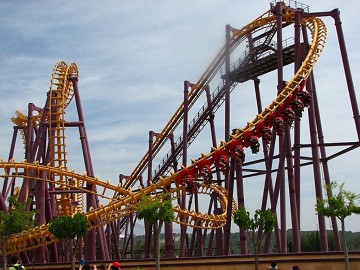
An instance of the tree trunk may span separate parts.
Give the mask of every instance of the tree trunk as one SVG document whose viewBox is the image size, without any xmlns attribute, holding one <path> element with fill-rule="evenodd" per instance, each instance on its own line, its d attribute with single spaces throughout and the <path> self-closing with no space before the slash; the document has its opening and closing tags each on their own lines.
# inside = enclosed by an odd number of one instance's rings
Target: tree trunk
<svg viewBox="0 0 360 270">
<path fill-rule="evenodd" d="M 74 253 L 75 255 L 73 241 L 72 239 L 68 239 L 66 240 L 65 241 L 66 245 L 69 251 L 71 267 L 72 270 L 75 270 L 75 260 Z"/>
<path fill-rule="evenodd" d="M 349 264 L 348 251 L 346 235 L 345 228 L 345 220 L 343 219 L 341 219 L 342 232 L 343 240 L 343 246 L 345 261 L 345 270 L 349 270 Z"/>
<path fill-rule="evenodd" d="M 5 270 L 7 269 L 6 266 L 6 238 L 4 237 L 2 237 L 2 260 L 3 260 L 2 264 L 2 268 Z"/>
<path fill-rule="evenodd" d="M 156 221 L 155 226 L 156 233 L 155 242 L 156 242 L 155 244 L 156 262 L 156 270 L 160 270 L 160 236 L 161 230 L 163 223 L 164 222 L 159 221 L 159 225 Z"/>
<path fill-rule="evenodd" d="M 257 242 L 254 246 L 255 254 L 255 270 L 259 270 L 259 261 L 258 257 L 259 253 L 260 245 L 261 242 Z"/>
</svg>

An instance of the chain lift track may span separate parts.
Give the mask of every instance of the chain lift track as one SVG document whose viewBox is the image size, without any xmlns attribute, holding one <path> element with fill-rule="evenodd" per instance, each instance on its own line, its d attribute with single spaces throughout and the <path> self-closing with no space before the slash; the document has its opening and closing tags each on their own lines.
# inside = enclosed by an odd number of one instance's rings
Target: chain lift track
<svg viewBox="0 0 360 270">
<path fill-rule="evenodd" d="M 225 61 L 226 51 L 226 45 L 220 51 L 200 78 L 197 83 L 191 86 L 191 90 L 188 98 L 189 108 L 193 105 L 210 82 Z M 230 40 L 230 47 L 232 51 L 238 46 L 240 42 L 244 40 L 248 33 L 254 33 L 266 28 L 271 27 L 276 23 L 276 16 L 268 16 L 272 13 L 268 11 L 241 29 L 237 30 L 233 28 L 233 34 Z M 181 104 L 175 113 L 159 135 L 157 137 L 153 147 L 153 155 L 155 155 L 164 144 L 168 137 L 176 128 L 180 123 L 183 118 L 184 112 L 184 104 Z M 311 46 L 312 50 L 318 50 L 318 53 L 312 55 L 310 51 L 308 57 L 312 59 L 314 65 L 319 57 L 325 42 L 326 34 L 326 28 L 323 23 L 319 24 L 319 22 L 313 23 L 308 23 L 304 19 L 302 23 L 310 29 L 311 33 L 315 38 L 318 34 L 319 36 L 318 40 L 313 39 Z M 125 186 L 127 187 L 132 186 L 137 177 L 146 169 L 149 157 L 149 153 L 147 152 L 129 177 L 126 178 Z M 288 86 L 271 105 L 258 116 L 263 118 L 267 116 L 269 112 L 277 108 L 279 104 L 278 103 L 284 100 L 290 94 L 294 91 L 293 87 Z M 310 73 L 312 66 L 305 66 L 303 70 L 300 67 L 297 73 L 292 80 L 295 87 L 300 85 L 299 80 L 303 81 L 305 77 L 300 73 L 304 72 L 308 76 Z M 294 23 L 294 13 L 289 13 L 283 16 L 283 22 Z M 256 123 L 260 119 L 256 119 L 250 123 L 248 127 L 247 125 L 244 130 L 254 127 Z"/>
<path fill-rule="evenodd" d="M 68 169 L 65 138 L 66 127 L 72 124 L 65 121 L 65 109 L 76 94 L 78 74 L 78 69 L 75 63 L 68 65 L 64 62 L 57 63 L 53 72 L 45 109 L 34 108 L 39 113 L 35 116 L 25 115 L 18 111 L 12 120 L 18 127 L 24 142 L 33 141 L 36 147 L 25 144 L 25 160 L 21 162 L 0 160 L 0 177 L 5 181 L 2 202 L 4 208 L 4 198 L 12 194 L 15 180 L 22 179 L 22 186 L 18 195 L 21 201 L 28 199 L 37 183 L 45 183 L 50 187 L 51 193 L 47 194 L 55 205 L 52 207 L 53 213 L 49 216 L 64 215 L 71 215 L 77 212 L 84 212 L 88 219 L 91 230 L 133 214 L 137 203 L 145 194 L 155 196 L 160 192 L 167 192 L 175 199 L 194 192 L 209 196 L 215 195 L 221 211 L 213 214 L 190 211 L 179 204 L 174 207 L 176 214 L 175 223 L 202 229 L 216 229 L 224 227 L 228 220 L 228 208 L 233 213 L 237 208 L 237 203 L 232 198 L 229 206 L 228 190 L 217 183 L 205 180 L 211 173 L 228 170 L 229 160 L 224 163 L 223 156 L 229 156 L 241 163 L 243 148 L 250 148 L 255 152 L 258 138 L 264 138 L 272 132 L 278 134 L 282 132 L 275 120 L 287 110 L 296 110 L 295 103 L 299 101 L 303 103 L 303 108 L 310 104 L 304 87 L 324 48 L 327 32 L 326 27 L 322 20 L 315 16 L 302 16 L 300 24 L 310 32 L 311 40 L 305 57 L 293 76 L 278 93 L 275 99 L 242 128 L 235 129 L 227 141 L 222 141 L 219 147 L 213 147 L 210 153 L 204 154 L 177 172 L 172 172 L 166 176 L 159 176 L 145 188 L 142 184 L 136 192 L 133 188 L 139 176 L 146 170 L 150 155 L 155 156 L 182 120 L 186 109 L 183 102 L 159 135 L 156 136 L 152 153 L 147 152 L 130 175 L 125 178 L 125 183 L 117 186 L 93 176 L 92 169 L 88 164 L 87 173 L 82 175 Z M 233 29 L 228 46 L 223 47 L 197 82 L 191 86 L 188 98 L 189 107 L 193 106 L 212 79 L 226 61 L 227 49 L 232 52 L 248 35 L 266 29 L 274 28 L 279 17 L 271 9 L 241 29 Z M 7 254 L 23 252 L 48 245 L 56 241 L 49 232 L 46 220 L 34 228 L 16 235 L 9 240 Z M 285 8 L 281 15 L 283 24 L 295 24 L 295 10 Z M 107 205 L 94 204 L 85 212 L 85 197 L 97 201 L 101 198 L 108 201 Z M 41 151 L 29 148 L 45 148 L 44 141 L 48 135 L 48 152 L 40 157 Z M 36 131 L 36 138 L 28 139 L 31 135 L 30 128 Z M 284 115 L 284 121 L 290 125 L 292 120 Z M 196 183 L 192 180 L 204 180 Z"/>
</svg>

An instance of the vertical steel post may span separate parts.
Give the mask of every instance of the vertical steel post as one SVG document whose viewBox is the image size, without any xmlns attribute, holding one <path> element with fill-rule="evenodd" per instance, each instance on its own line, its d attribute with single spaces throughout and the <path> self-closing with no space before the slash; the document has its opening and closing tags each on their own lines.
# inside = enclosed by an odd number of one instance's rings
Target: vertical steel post
<svg viewBox="0 0 360 270">
<path fill-rule="evenodd" d="M 227 175 L 225 175 L 225 186 L 228 190 L 228 204 L 226 217 L 227 221 L 224 227 L 223 244 L 219 247 L 222 249 L 220 254 L 230 254 L 230 241 L 232 213 L 232 205 L 234 182 L 235 164 L 235 160 L 231 158 L 230 165 L 230 169 Z M 230 25 L 226 25 L 226 29 L 225 60 L 225 89 L 224 87 L 225 95 L 225 141 L 229 140 L 230 136 L 230 89 L 231 85 L 230 74 L 230 64 L 231 46 L 230 42 L 231 34 L 232 29 Z"/>
<path fill-rule="evenodd" d="M 223 255 L 230 255 L 230 243 L 231 229 L 232 211 L 233 213 L 232 204 L 233 197 L 234 181 L 234 177 L 236 162 L 234 158 L 231 158 L 229 171 L 227 177 L 229 179 L 228 188 L 227 186 L 228 192 L 228 196 L 227 200 L 228 200 L 227 210 L 226 217 L 227 221 L 224 227 L 224 232 L 223 239 L 224 237 L 223 246 Z"/>
<path fill-rule="evenodd" d="M 312 105 L 314 112 L 315 116 L 315 120 L 318 137 L 318 141 L 319 145 L 318 146 L 320 150 L 320 155 L 322 162 L 321 162 L 323 170 L 325 184 L 330 184 L 330 175 L 328 166 L 326 150 L 324 145 L 325 143 L 320 114 L 320 111 L 317 96 L 314 76 L 314 72 L 312 71 L 308 79 L 309 83 L 311 86 L 312 92 L 310 92 L 312 97 Z M 335 248 L 337 250 L 341 250 L 340 236 L 338 229 L 336 217 L 332 217 L 331 219 L 334 236 Z M 304 46 L 302 46 L 302 50 L 303 58 L 307 55 L 309 50 L 308 46 L 309 40 L 308 42 L 308 37 L 305 26 L 302 26 L 302 29 L 304 41 Z M 327 241 L 321 245 L 328 246 Z M 329 16 L 329 13 L 324 13 L 328 16 Z"/>
<path fill-rule="evenodd" d="M 298 217 L 298 223 L 299 229 L 301 223 L 300 219 L 301 217 L 300 213 L 301 207 L 301 202 L 300 197 L 301 199 L 300 179 L 301 175 L 300 164 L 300 152 L 301 154 L 300 144 L 301 132 L 300 117 L 296 116 L 295 118 L 294 127 L 294 175 L 295 185 L 296 201 Z M 295 45 L 294 73 L 295 74 L 300 67 L 302 63 L 302 52 L 303 52 L 301 44 L 301 15 L 300 11 L 295 11 L 294 35 Z M 300 244 L 301 245 L 301 242 L 299 238 Z"/>
<path fill-rule="evenodd" d="M 79 128 L 80 136 L 84 159 L 85 166 L 88 176 L 94 177 L 94 173 L 92 163 L 90 152 L 90 148 L 88 143 L 83 112 L 82 109 L 80 95 L 78 87 L 78 80 L 77 76 L 70 75 L 69 79 L 72 83 L 74 91 L 74 94 L 78 116 L 79 121 L 82 123 Z M 96 246 L 92 243 L 96 243 L 96 239 L 95 230 L 88 232 L 86 239 L 88 241 L 86 245 L 86 250 L 85 255 L 87 260 L 91 261 L 96 259 Z M 98 238 L 100 243 L 100 252 L 102 259 L 106 260 L 111 259 L 106 245 L 104 229 L 102 226 L 96 228 Z M 98 200 L 97 196 L 91 194 L 87 194 L 87 210 L 91 207 L 98 208 Z M 87 189 L 92 190 L 96 188 L 92 185 L 87 185 Z"/>
<path fill-rule="evenodd" d="M 230 25 L 226 25 L 226 39 L 225 66 L 225 138 L 226 142 L 229 138 L 230 132 L 230 87 L 231 83 L 230 78 L 230 62 L 231 46 L 230 41 L 231 27 Z"/>
<path fill-rule="evenodd" d="M 316 89 L 314 77 L 313 72 L 309 79 L 312 85 L 314 91 L 312 92 L 313 103 L 315 114 L 316 128 L 317 126 L 319 144 L 321 161 L 323 174 L 324 174 L 324 180 L 326 184 L 330 184 L 330 176 L 327 157 L 326 150 L 324 144 L 325 144 L 324 137 L 321 120 L 319 106 L 318 102 Z M 331 217 L 332 227 L 334 238 L 335 246 L 335 250 L 341 251 L 341 245 L 339 232 L 337 222 L 337 218 L 335 217 Z"/>
<path fill-rule="evenodd" d="M 277 44 L 277 89 L 279 94 L 284 87 L 283 76 L 283 65 L 282 30 L 282 22 L 283 2 L 276 2 L 276 14 Z M 282 252 L 286 251 L 287 240 L 286 229 L 286 208 L 284 195 L 285 183 L 284 178 L 281 183 L 280 202 L 280 214 L 281 234 L 282 248 Z M 283 145 L 284 139 L 280 138 L 280 145 Z M 280 170 L 282 171 L 278 171 L 278 174 L 284 174 L 284 170 Z M 280 151 L 284 151 L 283 147 L 280 146 L 279 149 Z"/>
<path fill-rule="evenodd" d="M 146 221 L 144 221 L 145 231 L 145 257 L 148 258 L 150 257 L 151 247 L 151 240 L 153 236 L 154 238 L 154 246 L 156 240 L 154 236 L 153 235 L 154 226 Z M 152 172 L 153 152 L 153 139 L 155 135 L 155 132 L 151 131 L 149 131 L 149 139 L 148 160 L 148 169 L 147 186 L 150 186 L 152 179 Z M 154 234 L 156 233 L 155 231 Z"/>
<path fill-rule="evenodd" d="M 245 206 L 244 202 L 245 202 L 244 190 L 243 181 L 242 167 L 238 164 L 236 164 L 235 169 L 236 173 L 237 189 L 237 202 L 239 207 L 244 206 Z M 240 250 L 241 254 L 246 255 L 248 254 L 247 235 L 246 230 L 242 229 L 240 229 L 240 236 L 239 234 L 240 240 Z"/>
<path fill-rule="evenodd" d="M 148 175 L 147 184 L 149 187 L 151 180 L 152 182 L 152 163 L 153 157 L 152 159 L 153 153 L 153 140 L 155 133 L 153 131 L 149 131 L 149 140 L 148 157 Z"/>
<path fill-rule="evenodd" d="M 268 147 L 264 140 L 262 140 L 264 157 L 265 164 L 266 168 L 265 181 L 264 185 L 263 192 L 261 207 L 261 211 L 265 211 L 267 207 L 268 197 L 269 195 L 272 202 L 273 194 L 273 190 L 271 173 L 272 163 L 274 158 L 274 154 L 276 137 L 276 133 L 273 131 L 271 143 L 270 148 L 270 154 L 268 148 Z M 257 77 L 254 81 L 254 84 L 256 100 L 258 112 L 259 113 L 263 111 L 260 92 L 260 81 Z M 268 234 L 265 239 L 264 249 L 264 253 L 268 253 L 269 251 L 271 236 L 272 235 Z M 278 224 L 275 224 L 275 232 L 278 237 Z M 244 230 L 244 234 L 243 238 L 246 239 L 246 233 Z"/>
<path fill-rule="evenodd" d="M 196 228 L 195 230 L 197 235 L 196 242 L 197 243 L 196 248 L 196 252 L 197 250 L 196 256 L 203 256 L 203 247 L 204 249 L 203 240 L 203 229 L 201 228 Z M 195 193 L 195 211 L 198 212 L 199 212 L 199 202 L 198 193 Z"/>
<path fill-rule="evenodd" d="M 342 58 L 345 75 L 348 87 L 348 91 L 351 103 L 355 125 L 355 127 L 357 131 L 358 140 L 360 141 L 360 118 L 357 100 L 353 82 L 351 72 L 345 41 L 345 40 L 342 28 L 342 23 L 340 17 L 340 10 L 336 9 L 332 11 L 332 15 L 335 21 L 336 30 L 337 32 L 339 45 Z"/>
<path fill-rule="evenodd" d="M 165 235 L 165 252 L 164 256 L 168 258 L 174 257 L 174 249 L 173 230 L 173 224 L 171 223 L 165 223 L 164 227 Z M 171 151 L 173 159 L 173 167 L 175 173 L 177 170 L 177 165 L 178 163 L 176 159 L 175 152 L 175 147 L 174 136 L 172 132 L 168 137 L 169 137 L 171 146 Z"/>
<path fill-rule="evenodd" d="M 182 165 L 186 167 L 187 159 L 187 147 L 188 139 L 187 141 L 188 125 L 188 89 L 190 85 L 189 81 L 185 81 L 184 84 L 184 98 L 183 105 L 184 109 L 183 128 L 183 154 Z M 181 257 L 185 257 L 186 243 L 186 225 L 181 224 L 180 227 L 180 239 L 181 237 L 179 256 Z M 181 200 L 181 208 L 185 210 L 186 204 L 186 192 L 183 192 Z"/>
<path fill-rule="evenodd" d="M 320 161 L 318 151 L 317 131 L 316 127 L 315 116 L 314 102 L 313 101 L 308 111 L 310 136 L 311 144 L 311 149 L 313 161 L 313 171 L 314 175 L 315 191 L 316 199 L 323 199 L 322 188 L 321 174 L 320 167 Z M 326 228 L 324 216 L 318 214 L 318 219 L 320 235 L 321 247 L 322 251 L 328 251 L 328 245 Z M 309 92 L 309 93 L 313 94 L 314 89 L 312 83 L 311 84 L 312 79 L 308 80 L 306 86 Z"/>
</svg>

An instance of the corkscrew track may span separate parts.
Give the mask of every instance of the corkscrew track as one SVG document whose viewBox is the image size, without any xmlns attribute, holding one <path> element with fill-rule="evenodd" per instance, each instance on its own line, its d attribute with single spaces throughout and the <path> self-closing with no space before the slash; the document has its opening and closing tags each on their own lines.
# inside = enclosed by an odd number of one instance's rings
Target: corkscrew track
<svg viewBox="0 0 360 270">
<path fill-rule="evenodd" d="M 0 176 L 5 179 L 23 178 L 24 182 L 33 181 L 46 181 L 63 190 L 75 189 L 81 192 L 92 193 L 109 200 L 109 204 L 89 211 L 85 213 L 92 228 L 102 225 L 133 213 L 137 202 L 144 195 L 149 195 L 160 189 L 170 192 L 173 197 L 177 197 L 179 190 L 187 189 L 182 183 L 181 178 L 187 176 L 185 172 L 196 171 L 190 176 L 199 176 L 199 164 L 203 161 L 210 163 L 213 167 L 216 154 L 222 151 L 229 152 L 232 144 L 238 143 L 248 148 L 247 139 L 251 136 L 263 137 L 260 128 L 266 121 L 271 128 L 272 122 L 267 120 L 276 116 L 279 110 L 287 107 L 301 89 L 319 58 L 325 44 L 326 34 L 326 27 L 320 19 L 315 17 L 307 17 L 300 22 L 310 30 L 312 40 L 307 56 L 293 77 L 278 95 L 276 99 L 243 128 L 236 129 L 229 141 L 221 143 L 220 147 L 207 154 L 202 154 L 202 157 L 179 172 L 163 178 L 147 187 L 134 192 L 130 188 L 135 178 L 143 171 L 148 159 L 147 153 L 122 186 L 115 186 L 96 178 L 85 175 L 81 175 L 67 169 L 67 165 L 65 146 L 65 129 L 64 110 L 71 100 L 72 96 L 72 84 L 68 77 L 78 75 L 77 66 L 73 63 L 68 66 L 63 62 L 59 62 L 55 67 L 50 88 L 50 103 L 49 113 L 45 115 L 50 123 L 51 148 L 56 156 L 47 166 L 32 162 L 8 162 L 0 161 L 0 167 L 3 171 Z M 191 212 L 178 206 L 174 208 L 177 214 L 175 222 L 202 228 L 219 228 L 225 225 L 228 204 L 226 190 L 215 184 L 199 184 L 197 192 L 205 194 L 217 193 L 219 202 L 222 209 L 222 214 L 214 215 Z M 8 245 L 13 248 L 8 250 L 8 254 L 34 249 L 40 246 L 47 245 L 55 241 L 48 231 L 48 225 L 45 224 L 19 234 L 10 239 Z M 211 64 L 195 85 L 193 85 L 189 94 L 189 103 L 193 104 L 221 66 L 225 58 L 225 48 L 223 48 L 215 58 Z M 230 43 L 232 50 L 236 47 L 239 41 L 249 33 L 254 32 L 275 22 L 277 17 L 267 12 L 241 29 L 233 31 Z M 184 108 L 182 104 L 160 134 L 155 142 L 154 149 L 159 149 L 168 135 L 179 125 L 184 113 Z M 64 193 L 57 199 L 57 208 L 60 213 L 71 213 L 84 207 L 82 205 L 76 209 L 70 209 L 69 197 Z M 19 125 L 24 125 L 30 123 L 25 116 L 18 114 L 17 119 L 12 120 Z M 294 23 L 294 13 L 286 12 L 283 16 L 283 22 Z M 89 191 L 84 185 L 96 185 L 96 190 Z M 37 119 L 33 119 L 34 123 L 45 116 L 40 114 Z M 174 183 L 178 184 L 176 188 L 166 188 Z M 236 203 L 232 201 L 232 210 L 236 211 Z M 109 191 L 113 192 L 113 196 L 106 195 Z M 66 179 L 72 179 L 71 183 Z M 47 174 L 47 178 L 42 177 Z"/>
</svg>

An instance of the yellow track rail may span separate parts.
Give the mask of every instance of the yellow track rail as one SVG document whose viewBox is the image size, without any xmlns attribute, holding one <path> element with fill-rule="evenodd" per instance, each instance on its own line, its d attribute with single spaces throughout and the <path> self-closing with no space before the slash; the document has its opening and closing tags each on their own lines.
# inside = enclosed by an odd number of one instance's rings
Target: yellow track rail
<svg viewBox="0 0 360 270">
<path fill-rule="evenodd" d="M 309 63 L 309 59 L 299 68 L 298 73 L 304 72 L 301 70 L 311 69 L 320 54 L 325 43 L 326 35 L 327 32 L 324 24 L 320 19 L 314 18 L 308 18 L 302 21 L 311 31 L 313 41 L 310 47 L 319 51 L 317 55 L 312 55 L 310 51 L 308 56 L 314 63 Z M 208 85 L 221 65 L 225 60 L 226 47 L 224 46 L 217 55 L 198 81 L 191 88 L 189 95 L 189 102 L 190 104 L 200 96 L 204 89 L 204 86 Z M 241 40 L 249 33 L 253 33 L 259 31 L 264 28 L 271 25 L 276 22 L 276 16 L 270 16 L 270 11 L 268 11 L 244 27 L 238 30 L 234 30 L 232 37 L 231 35 L 230 44 L 231 50 L 235 49 Z M 181 120 L 184 113 L 184 104 L 182 103 L 160 134 L 157 136 L 153 146 L 154 151 L 163 145 L 165 141 L 171 133 L 178 125 Z M 147 152 L 136 167 L 130 176 L 126 180 L 125 186 L 130 186 L 131 184 L 144 169 L 147 165 L 149 152 Z M 283 16 L 283 21 L 285 22 L 294 23 L 294 13 L 288 13 Z M 300 79 L 300 74 L 294 77 L 293 81 L 297 80 L 296 85 L 300 84 L 299 80 L 303 80 L 308 76 L 310 72 L 305 72 L 308 75 L 303 74 Z M 284 89 L 283 94 L 287 92 L 290 89 Z M 270 107 L 274 107 L 273 103 Z"/>
<path fill-rule="evenodd" d="M 50 110 L 49 111 L 49 135 L 50 133 L 49 145 L 51 160 L 49 165 L 53 167 L 66 169 L 67 167 L 65 136 L 65 101 L 66 95 L 71 87 L 68 72 L 68 65 L 64 62 L 58 62 L 53 71 L 50 88 L 49 95 Z M 62 193 L 61 195 L 57 195 L 56 198 L 57 213 L 60 215 L 70 215 L 74 212 L 71 208 L 71 201 L 70 194 L 66 193 Z M 61 174 L 53 174 L 52 178 L 57 182 L 60 182 L 60 190 L 66 190 L 66 178 L 63 178 Z"/>
<path fill-rule="evenodd" d="M 161 189 L 171 193 L 174 198 L 180 195 L 179 190 L 185 190 L 184 185 L 169 190 L 165 188 L 176 182 L 179 173 L 173 174 L 165 178 L 161 178 L 158 182 L 136 192 L 101 181 L 95 178 L 76 174 L 65 169 L 26 163 L 0 162 L 0 167 L 4 172 L 0 177 L 21 177 L 26 178 L 29 174 L 33 180 L 51 181 L 57 185 L 66 186 L 62 179 L 69 177 L 76 180 L 80 183 L 88 183 L 96 185 L 98 189 L 97 193 L 105 197 L 106 190 L 112 190 L 115 194 L 109 204 L 96 209 L 91 209 L 86 215 L 93 228 L 133 213 L 137 202 L 144 195 L 151 194 Z M 324 47 L 326 36 L 326 27 L 320 19 L 313 17 L 308 17 L 301 22 L 310 30 L 312 40 L 308 54 L 301 66 L 274 101 L 243 128 L 236 130 L 229 142 L 223 142 L 217 150 L 228 148 L 231 141 L 241 139 L 247 131 L 253 130 L 257 124 L 265 119 L 273 112 L 308 78 Z M 174 208 L 177 213 L 176 222 L 195 227 L 208 228 L 218 228 L 224 226 L 226 222 L 226 210 L 228 206 L 226 190 L 220 186 L 199 184 L 198 192 L 203 194 L 218 193 L 218 201 L 223 210 L 222 214 L 216 215 L 191 212 L 178 206 Z M 12 253 L 33 249 L 55 241 L 53 237 L 48 231 L 48 225 L 43 225 L 14 236 L 7 245 L 14 248 L 7 252 Z M 234 47 L 236 42 L 248 33 L 257 31 L 268 24 L 272 23 L 276 20 L 275 16 L 262 16 L 240 30 L 236 31 L 232 37 L 231 43 Z M 190 98 L 194 99 L 211 78 L 215 66 L 221 64 L 225 52 L 223 48 L 210 66 L 190 92 Z M 165 137 L 181 116 L 183 109 L 183 104 L 164 129 L 160 136 Z M 294 22 L 294 13 L 288 13 L 283 16 L 283 21 Z M 52 177 L 48 180 L 40 178 L 41 172 L 58 177 Z M 210 159 L 215 151 L 208 154 L 203 154 L 201 159 Z M 142 165 L 142 161 L 128 180 L 127 185 Z M 196 167 L 199 160 L 193 162 L 186 169 L 190 170 Z M 80 184 L 77 189 L 88 192 Z M 234 211 L 237 207 L 236 203 L 232 202 Z M 159 138 L 155 144 L 160 142 Z"/>
<path fill-rule="evenodd" d="M 107 182 L 101 181 L 97 178 L 77 174 L 73 171 L 62 170 L 57 168 L 41 165 L 37 163 L 28 163 L 4 162 L 0 161 L 0 167 L 5 173 L 0 175 L 0 177 L 7 177 L 16 175 L 17 178 L 32 179 L 38 181 L 45 181 L 50 182 L 58 186 L 64 185 L 60 179 L 67 178 L 79 180 L 83 183 L 93 184 L 97 186 L 97 194 L 104 198 L 110 198 L 105 195 L 109 190 L 118 194 L 118 199 L 111 202 L 107 205 L 96 209 L 92 209 L 84 215 L 86 215 L 92 228 L 99 226 L 129 215 L 134 212 L 134 208 L 143 195 L 148 195 L 171 184 L 174 180 L 174 176 L 166 178 L 148 187 L 135 192 L 125 189 L 120 186 L 114 186 Z M 16 235 L 9 240 L 8 245 L 10 247 L 9 252 L 19 252 L 35 248 L 39 246 L 48 244 L 54 241 L 53 237 L 48 231 L 48 225 L 43 225 Z M 183 223 L 181 216 L 186 216 L 186 224 L 194 227 L 209 228 L 218 228 L 224 226 L 226 219 L 226 215 L 219 215 L 205 214 L 190 212 L 177 206 L 174 209 L 177 214 L 174 222 Z M 214 185 L 207 185 L 199 184 L 198 193 L 209 195 L 214 192 L 218 193 L 218 200 L 220 205 L 223 209 L 227 209 L 227 191 L 220 186 Z M 179 187 L 167 190 L 174 198 L 179 196 L 181 190 L 185 189 L 184 185 Z M 51 175 L 58 174 L 58 180 L 43 179 L 42 175 Z M 90 192 L 84 187 L 79 187 L 78 190 L 85 192 Z M 236 211 L 236 204 L 233 200 L 233 207 Z M 24 171 L 28 173 L 23 174 Z"/>
<path fill-rule="evenodd" d="M 68 79 L 70 75 L 78 76 L 78 69 L 76 63 L 70 63 L 68 66 L 65 62 L 60 61 L 54 67 L 50 84 L 49 95 L 49 112 L 46 118 L 49 123 L 49 134 L 50 166 L 63 169 L 67 169 L 65 125 L 65 109 L 71 101 L 74 95 L 74 90 L 71 81 Z M 71 214 L 77 211 L 83 211 L 84 201 L 82 193 L 76 194 L 71 197 L 67 194 L 62 193 L 61 195 L 56 196 L 57 203 L 56 204 L 58 214 Z M 28 121 L 28 117 L 19 111 L 16 111 L 16 117 L 12 117 L 12 122 L 21 127 L 26 128 Z M 72 186 L 68 186 L 65 178 L 60 178 L 63 176 L 55 174 L 51 177 L 64 183 L 58 188 L 64 190 L 80 185 L 81 187 L 82 183 L 72 182 Z M 40 113 L 32 119 L 34 128 L 35 127 L 39 126 L 39 122 L 43 113 Z M 21 128 L 21 134 L 24 146 L 26 143 L 24 130 Z M 72 202 L 73 199 L 77 201 L 76 208 Z"/>
</svg>

